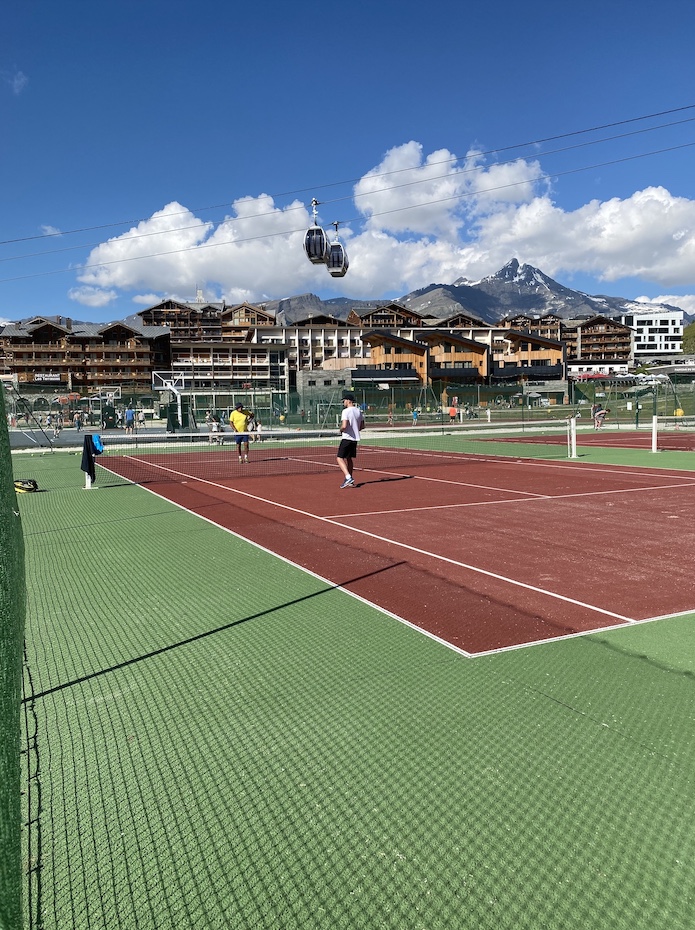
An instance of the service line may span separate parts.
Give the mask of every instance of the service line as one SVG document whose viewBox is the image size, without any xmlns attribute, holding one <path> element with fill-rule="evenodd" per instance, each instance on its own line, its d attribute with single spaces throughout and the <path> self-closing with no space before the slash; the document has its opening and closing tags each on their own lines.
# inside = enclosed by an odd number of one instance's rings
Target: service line
<svg viewBox="0 0 695 930">
<path fill-rule="evenodd" d="M 347 525 L 332 518 L 322 516 L 213 481 L 200 478 L 162 466 L 151 464 L 153 468 L 159 468 L 164 472 L 250 499 L 337 527 L 344 530 L 399 548 L 485 576 L 507 584 L 589 610 L 625 623 L 635 623 L 634 619 L 521 581 L 454 559 L 361 529 Z"/>
</svg>

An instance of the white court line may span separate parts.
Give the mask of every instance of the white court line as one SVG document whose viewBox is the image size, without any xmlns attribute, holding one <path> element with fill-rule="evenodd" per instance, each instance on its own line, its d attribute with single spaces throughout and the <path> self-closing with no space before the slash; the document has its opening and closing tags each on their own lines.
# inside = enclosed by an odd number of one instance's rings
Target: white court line
<svg viewBox="0 0 695 930">
<path fill-rule="evenodd" d="M 370 601 L 345 587 L 254 541 L 217 522 L 170 499 L 143 485 L 138 485 L 144 490 L 205 522 L 245 543 L 278 559 L 298 570 L 326 584 L 329 590 L 338 590 L 342 593 L 393 619 L 449 649 L 469 659 L 475 658 L 478 654 L 469 652 L 385 608 Z M 224 490 L 232 490 L 226 486 Z M 280 609 L 281 605 L 274 609 Z"/>
<path fill-rule="evenodd" d="M 615 489 L 611 490 L 582 492 L 554 495 L 536 495 L 532 498 L 523 497 L 486 501 L 478 501 L 455 504 L 430 505 L 389 510 L 371 511 L 363 511 L 356 513 L 334 514 L 328 516 L 333 519 L 347 517 L 395 514 L 443 509 L 450 510 L 461 508 L 528 503 L 555 501 L 585 497 L 600 497 L 606 495 L 633 493 L 639 494 L 643 492 L 676 488 L 680 489 L 695 486 L 695 479 L 688 484 L 662 485 L 650 487 Z M 474 485 L 462 485 L 472 487 L 486 487 Z M 511 491 L 508 493 L 525 493 Z"/>
<path fill-rule="evenodd" d="M 614 618 L 625 623 L 634 623 L 633 619 L 599 607 L 535 586 L 453 559 L 355 527 L 343 524 L 331 518 L 318 515 L 216 482 L 200 478 L 162 466 L 152 465 L 170 474 L 175 474 L 181 477 L 251 499 L 321 522 L 400 548 L 506 583 L 562 602 L 579 606 L 590 611 Z"/>
<path fill-rule="evenodd" d="M 523 490 L 506 488 L 497 486 L 492 486 L 459 480 L 436 478 L 425 476 L 414 475 L 407 473 L 394 472 L 366 467 L 367 468 L 359 468 L 359 473 L 368 472 L 374 474 L 378 474 L 385 475 L 397 478 L 404 478 L 423 481 L 487 490 L 498 491 L 505 491 L 509 493 L 514 493 L 534 498 L 546 498 L 548 495 Z"/>
<path fill-rule="evenodd" d="M 488 461 L 496 464 L 507 463 L 529 467 L 552 468 L 566 470 L 575 470 L 581 472 L 597 472 L 603 474 L 614 474 L 619 471 L 623 474 L 633 477 L 648 477 L 657 478 L 661 477 L 680 478 L 693 481 L 693 474 L 683 474 L 684 469 L 656 469 L 652 471 L 646 467 L 641 471 L 628 471 L 636 467 L 631 465 L 614 464 L 602 466 L 583 463 L 568 459 L 558 462 L 536 460 L 502 459 L 487 459 L 478 459 L 478 461 Z"/>
</svg>

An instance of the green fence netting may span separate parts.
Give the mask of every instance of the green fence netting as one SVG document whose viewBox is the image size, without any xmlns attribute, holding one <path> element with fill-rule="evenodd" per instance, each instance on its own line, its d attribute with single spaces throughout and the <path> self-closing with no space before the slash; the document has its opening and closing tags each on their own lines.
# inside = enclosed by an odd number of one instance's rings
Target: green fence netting
<svg viewBox="0 0 695 930">
<path fill-rule="evenodd" d="M 13 481 L 11 458 L 3 393 L 0 392 L 0 881 L 0 929 L 13 930 L 21 926 L 22 892 L 20 778 L 20 703 L 25 601 L 24 548 L 21 526 Z"/>
</svg>

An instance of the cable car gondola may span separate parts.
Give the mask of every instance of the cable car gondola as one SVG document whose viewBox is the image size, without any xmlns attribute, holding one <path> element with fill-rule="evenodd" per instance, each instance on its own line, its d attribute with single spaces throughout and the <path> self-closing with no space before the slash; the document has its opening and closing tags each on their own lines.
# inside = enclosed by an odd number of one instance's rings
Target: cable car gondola
<svg viewBox="0 0 695 930">
<path fill-rule="evenodd" d="M 304 247 L 308 260 L 314 264 L 327 264 L 329 256 L 329 240 L 324 230 L 317 222 L 317 207 L 319 203 L 314 197 L 311 203 L 313 211 L 313 216 L 314 224 L 306 231 L 304 242 Z"/>
<path fill-rule="evenodd" d="M 333 242 L 329 244 L 328 258 L 326 263 L 331 276 L 336 277 L 343 277 L 347 272 L 349 265 L 349 261 L 346 251 L 338 238 L 338 222 L 333 222 L 336 230 L 336 236 Z"/>
</svg>

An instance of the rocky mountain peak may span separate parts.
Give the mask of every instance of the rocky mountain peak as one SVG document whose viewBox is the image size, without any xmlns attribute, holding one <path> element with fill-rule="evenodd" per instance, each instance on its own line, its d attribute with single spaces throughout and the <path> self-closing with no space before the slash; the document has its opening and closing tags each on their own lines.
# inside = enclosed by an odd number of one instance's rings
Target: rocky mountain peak
<svg viewBox="0 0 695 930">
<path fill-rule="evenodd" d="M 551 313 L 566 319 L 599 315 L 614 316 L 635 311 L 634 301 L 619 297 L 591 296 L 564 286 L 530 264 L 521 264 L 517 258 L 513 258 L 495 273 L 475 282 L 461 276 L 452 284 L 433 284 L 416 290 L 393 301 L 420 314 L 430 322 L 444 320 L 462 312 L 487 324 L 494 324 L 506 317 L 522 314 L 538 317 Z M 359 313 L 390 302 L 390 299 L 362 301 L 343 298 L 324 302 L 312 293 L 268 303 L 266 309 L 275 314 L 279 323 L 291 323 L 322 315 L 344 320 L 352 309 Z"/>
</svg>

